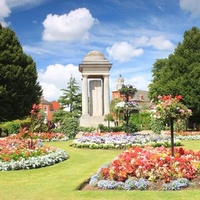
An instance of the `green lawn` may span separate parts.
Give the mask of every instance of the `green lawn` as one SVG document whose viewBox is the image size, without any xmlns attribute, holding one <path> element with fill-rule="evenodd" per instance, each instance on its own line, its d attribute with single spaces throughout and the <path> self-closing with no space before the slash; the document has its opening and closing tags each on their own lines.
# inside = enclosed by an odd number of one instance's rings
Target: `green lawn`
<svg viewBox="0 0 200 200">
<path fill-rule="evenodd" d="M 135 200 L 139 199 L 146 200 L 170 200 L 189 200 L 200 200 L 200 190 L 163 191 L 100 191 L 96 190 L 90 191 L 81 191 L 76 189 L 82 182 L 86 180 L 97 171 L 101 165 L 110 161 L 118 155 L 123 150 L 100 150 L 80 149 L 76 149 L 70 146 L 71 140 L 66 142 L 46 143 L 46 144 L 64 149 L 69 153 L 70 157 L 69 159 L 53 166 L 33 170 L 15 171 L 0 171 L 0 200 L 72 200 L 102 200 L 106 199 L 111 200 Z M 185 141 L 184 144 L 185 144 L 184 148 L 198 150 L 200 149 L 199 145 L 200 141 Z"/>
</svg>

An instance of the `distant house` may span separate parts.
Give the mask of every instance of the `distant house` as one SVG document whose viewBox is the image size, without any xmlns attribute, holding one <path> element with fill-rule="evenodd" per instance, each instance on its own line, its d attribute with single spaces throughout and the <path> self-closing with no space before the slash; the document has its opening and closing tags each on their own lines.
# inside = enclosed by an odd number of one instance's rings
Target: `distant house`
<svg viewBox="0 0 200 200">
<path fill-rule="evenodd" d="M 46 120 L 48 121 L 52 121 L 52 119 L 53 113 L 57 111 L 60 107 L 60 106 L 59 102 L 55 101 L 49 102 L 47 100 L 46 101 L 42 95 L 42 97 L 39 105 L 42 112 L 43 111 L 45 114 Z"/>
<path fill-rule="evenodd" d="M 141 90 L 137 90 L 137 91 L 132 99 L 130 97 L 129 101 L 134 100 L 132 101 L 141 102 L 147 103 L 150 102 L 150 101 L 148 97 L 148 91 Z M 116 99 L 117 98 L 123 101 L 125 97 L 123 96 L 125 95 L 120 95 L 120 92 L 118 91 L 112 91 L 112 99 Z"/>
<path fill-rule="evenodd" d="M 137 91 L 134 96 L 133 98 L 129 98 L 129 102 L 130 101 L 132 100 L 137 102 L 140 103 L 146 103 L 150 102 L 149 98 L 148 97 L 148 91 L 142 90 L 137 90 Z M 117 90 L 112 91 L 112 99 L 116 99 L 117 98 L 123 101 L 124 101 L 124 97 L 125 99 L 124 95 L 121 95 L 119 91 L 122 87 L 124 84 L 124 78 L 121 77 L 121 74 L 117 80 L 116 89 Z"/>
</svg>

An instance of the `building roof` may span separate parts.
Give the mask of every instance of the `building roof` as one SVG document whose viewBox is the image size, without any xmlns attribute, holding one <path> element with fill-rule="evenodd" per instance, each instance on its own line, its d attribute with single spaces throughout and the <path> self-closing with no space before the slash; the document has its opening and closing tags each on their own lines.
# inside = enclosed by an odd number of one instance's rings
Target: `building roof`
<svg viewBox="0 0 200 200">
<path fill-rule="evenodd" d="M 50 105 L 52 104 L 43 98 L 45 97 L 42 97 L 40 103 L 40 104 L 45 105 Z"/>
<path fill-rule="evenodd" d="M 101 52 L 97 51 L 90 51 L 84 58 L 82 62 L 82 64 L 109 64 L 109 62 Z"/>
<path fill-rule="evenodd" d="M 148 97 L 148 91 L 142 90 L 137 90 L 137 91 L 134 96 L 133 99 L 134 100 L 141 100 L 149 102 L 150 101 Z"/>
</svg>

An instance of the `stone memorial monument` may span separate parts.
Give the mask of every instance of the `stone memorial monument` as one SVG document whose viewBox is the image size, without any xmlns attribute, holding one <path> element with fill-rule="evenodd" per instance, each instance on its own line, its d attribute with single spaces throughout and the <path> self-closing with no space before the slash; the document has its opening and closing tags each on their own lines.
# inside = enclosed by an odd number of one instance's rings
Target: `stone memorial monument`
<svg viewBox="0 0 200 200">
<path fill-rule="evenodd" d="M 81 64 L 79 64 L 79 70 L 82 74 L 82 115 L 80 118 L 80 126 L 89 127 L 96 127 L 100 124 L 108 125 L 104 120 L 106 114 L 110 113 L 110 99 L 109 76 L 109 72 L 112 66 L 112 65 L 104 56 L 101 52 L 97 51 L 90 51 L 84 58 Z"/>
</svg>

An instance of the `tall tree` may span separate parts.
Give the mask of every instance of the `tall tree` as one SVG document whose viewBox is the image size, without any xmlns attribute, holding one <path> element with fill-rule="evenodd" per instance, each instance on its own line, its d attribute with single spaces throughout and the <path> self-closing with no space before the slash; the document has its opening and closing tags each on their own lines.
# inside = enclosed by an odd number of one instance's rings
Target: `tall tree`
<svg viewBox="0 0 200 200">
<path fill-rule="evenodd" d="M 81 107 L 82 100 L 81 99 L 80 87 L 78 85 L 74 77 L 71 76 L 69 81 L 68 84 L 67 89 L 61 89 L 62 92 L 63 90 L 63 96 L 60 97 L 59 100 L 58 100 L 61 105 L 62 109 L 67 108 L 68 108 L 70 113 L 72 113 L 73 116 L 80 116 L 81 110 L 82 110 Z"/>
<path fill-rule="evenodd" d="M 6 121 L 15 119 L 22 118 L 30 114 L 31 107 L 35 103 L 39 103 L 42 92 L 41 87 L 37 81 L 37 75 L 36 66 L 32 58 L 24 53 L 18 39 L 13 31 L 8 28 L 3 28 L 0 23 L 0 111 L 1 109 L 0 116 L 0 121 Z"/>
<path fill-rule="evenodd" d="M 179 43 L 173 54 L 169 55 L 168 59 L 158 59 L 154 64 L 153 71 L 152 69 L 153 75 L 153 80 L 149 87 L 149 97 L 155 100 L 158 95 L 166 95 L 170 94 L 174 96 L 179 95 L 179 94 L 183 96 L 183 102 L 188 108 L 192 109 L 193 113 L 191 120 L 194 122 L 199 123 L 200 115 L 200 30 L 196 27 L 194 27 L 186 32 L 185 30 L 183 42 Z"/>
</svg>

